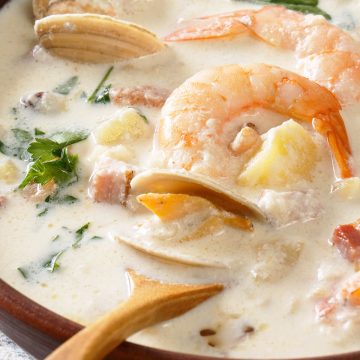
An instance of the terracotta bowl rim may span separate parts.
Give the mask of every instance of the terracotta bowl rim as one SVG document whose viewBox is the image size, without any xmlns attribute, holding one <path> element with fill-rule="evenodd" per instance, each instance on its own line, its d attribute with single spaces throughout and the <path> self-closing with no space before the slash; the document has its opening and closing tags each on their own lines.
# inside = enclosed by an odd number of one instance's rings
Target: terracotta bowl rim
<svg viewBox="0 0 360 360">
<path fill-rule="evenodd" d="M 42 306 L 16 290 L 2 279 L 0 277 L 0 309 L 8 315 L 23 322 L 33 329 L 37 330 L 51 338 L 60 341 L 64 341 L 82 328 L 80 324 L 74 322 Z M 184 353 L 168 351 L 141 345 L 129 342 L 124 342 L 118 349 L 120 354 L 124 346 L 127 348 L 127 352 L 135 355 L 137 352 L 146 353 L 156 358 L 178 360 L 200 360 L 221 359 L 217 357 L 202 356 Z M 297 358 L 290 358 L 301 360 L 341 360 L 360 359 L 360 349 L 359 351 L 315 357 Z M 0 9 L 5 4 L 12 0 L 0 0 Z M 232 359 L 235 360 L 243 360 L 241 359 Z"/>
</svg>

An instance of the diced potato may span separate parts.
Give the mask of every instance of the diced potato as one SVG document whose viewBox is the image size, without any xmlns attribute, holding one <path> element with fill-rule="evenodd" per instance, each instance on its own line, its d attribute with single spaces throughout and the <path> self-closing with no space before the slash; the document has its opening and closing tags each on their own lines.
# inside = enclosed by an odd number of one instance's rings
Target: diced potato
<svg viewBox="0 0 360 360">
<path fill-rule="evenodd" d="M 94 136 L 97 143 L 101 145 L 114 145 L 135 140 L 140 138 L 146 135 L 149 130 L 149 126 L 143 116 L 142 116 L 133 108 L 126 108 L 118 113 L 116 117 L 105 122 L 98 127 L 94 132 Z"/>
<path fill-rule="evenodd" d="M 281 125 L 271 129 L 267 133 L 262 136 L 264 141 L 258 152 L 254 155 L 246 165 L 244 171 L 238 176 L 238 184 L 245 186 L 282 187 L 303 180 L 311 180 L 311 173 L 317 160 L 317 148 L 310 134 L 299 124 L 292 120 L 288 120 Z"/>
<path fill-rule="evenodd" d="M 277 239 L 278 240 L 270 240 L 258 247 L 256 257 L 257 261 L 251 272 L 255 279 L 262 281 L 275 281 L 280 279 L 288 273 L 298 260 L 302 250 L 303 246 L 302 242 L 289 241 Z"/>
<path fill-rule="evenodd" d="M 136 200 L 143 205 L 157 216 L 164 221 L 169 221 L 178 219 L 192 213 L 208 209 L 213 209 L 214 205 L 206 199 L 200 197 L 183 194 L 170 194 L 150 193 L 138 195 Z"/>
<path fill-rule="evenodd" d="M 343 179 L 335 183 L 332 189 L 332 192 L 336 195 L 345 200 L 359 199 L 360 197 L 360 178 L 358 177 L 350 177 L 352 178 Z"/>
<path fill-rule="evenodd" d="M 13 161 L 9 160 L 6 160 L 0 163 L 0 180 L 6 183 L 7 184 L 12 184 L 16 182 L 19 178 L 20 172 L 16 165 L 15 165 Z"/>
</svg>

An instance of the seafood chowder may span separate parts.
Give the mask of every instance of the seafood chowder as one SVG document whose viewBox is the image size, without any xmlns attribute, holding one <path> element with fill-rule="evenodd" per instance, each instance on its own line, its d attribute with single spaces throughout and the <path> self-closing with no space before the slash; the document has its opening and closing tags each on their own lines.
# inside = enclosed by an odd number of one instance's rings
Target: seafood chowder
<svg viewBox="0 0 360 360">
<path fill-rule="evenodd" d="M 281 358 L 315 356 L 360 350 L 360 141 L 360 1 L 350 0 L 290 1 L 279 1 L 287 7 L 232 0 L 128 0 L 117 1 L 63 0 L 37 1 L 13 0 L 0 10 L 1 53 L 0 58 L 0 233 L 0 277 L 41 305 L 86 326 L 129 297 L 125 271 L 130 268 L 151 278 L 174 283 L 223 283 L 225 290 L 185 315 L 139 332 L 129 341 L 169 350 L 222 357 Z"/>
</svg>

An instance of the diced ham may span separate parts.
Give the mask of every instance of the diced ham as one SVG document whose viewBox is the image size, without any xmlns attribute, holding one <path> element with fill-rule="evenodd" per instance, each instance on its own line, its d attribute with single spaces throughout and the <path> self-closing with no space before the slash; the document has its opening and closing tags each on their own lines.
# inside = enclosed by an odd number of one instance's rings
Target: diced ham
<svg viewBox="0 0 360 360">
<path fill-rule="evenodd" d="M 6 204 L 7 200 L 5 196 L 0 195 L 0 208 L 2 208 L 6 206 Z"/>
<path fill-rule="evenodd" d="M 355 222 L 350 224 L 340 225 L 335 228 L 332 238 L 332 243 L 339 251 L 342 256 L 351 262 L 355 262 L 360 260 L 360 219 Z"/>
<path fill-rule="evenodd" d="M 139 105 L 151 107 L 162 107 L 170 93 L 168 90 L 145 85 L 146 86 L 138 86 L 130 88 L 117 88 L 111 89 L 110 94 L 111 101 L 116 104 L 122 105 L 126 105 L 137 106 Z"/>
<path fill-rule="evenodd" d="M 54 180 L 52 180 L 47 183 L 43 185 L 34 183 L 32 184 L 27 185 L 22 191 L 22 193 L 25 199 L 38 203 L 44 202 L 47 197 L 54 194 L 57 190 L 57 186 Z"/>
<path fill-rule="evenodd" d="M 104 202 L 112 204 L 119 204 L 125 207 L 130 188 L 130 182 L 134 174 L 134 170 L 127 164 L 121 161 L 109 158 L 103 158 L 96 164 L 90 179 L 89 195 L 97 202 Z"/>
</svg>

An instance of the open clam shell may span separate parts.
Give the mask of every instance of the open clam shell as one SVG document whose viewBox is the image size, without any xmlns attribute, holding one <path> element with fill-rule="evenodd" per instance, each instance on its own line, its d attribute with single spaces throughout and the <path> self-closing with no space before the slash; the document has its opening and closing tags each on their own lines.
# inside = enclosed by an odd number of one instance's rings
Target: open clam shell
<svg viewBox="0 0 360 360">
<path fill-rule="evenodd" d="M 150 241 L 140 239 L 135 237 L 131 238 L 122 235 L 120 236 L 115 236 L 114 239 L 119 242 L 129 246 L 136 250 L 163 261 L 198 267 L 224 268 L 228 268 L 230 266 L 219 261 L 218 261 L 205 258 L 201 258 L 190 254 L 180 252 L 175 248 L 172 249 L 165 246 L 160 247 L 159 245 L 155 245 Z"/>
<path fill-rule="evenodd" d="M 33 11 L 34 15 L 37 20 L 49 15 L 62 14 L 88 13 L 108 15 L 111 16 L 116 16 L 116 11 L 113 6 L 110 0 L 95 1 L 87 0 L 32 0 Z"/>
<path fill-rule="evenodd" d="M 159 193 L 181 193 L 199 196 L 206 198 L 220 208 L 236 214 L 252 216 L 260 220 L 267 220 L 266 216 L 262 210 L 254 203 L 224 186 L 221 186 L 215 182 L 201 175 L 189 174 L 183 172 L 172 170 L 150 170 L 140 173 L 134 177 L 131 183 L 132 191 L 136 193 L 146 193 L 150 192 Z"/>
<path fill-rule="evenodd" d="M 109 63 L 131 58 L 135 58 L 155 53 L 163 49 L 165 45 L 153 33 L 138 25 L 124 21 L 119 20 L 109 16 L 89 14 L 61 14 L 48 16 L 36 21 L 35 26 L 35 32 L 38 36 L 40 45 L 57 55 L 75 61 L 93 63 Z"/>
</svg>

